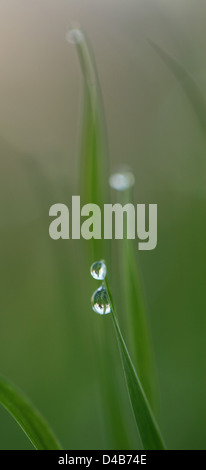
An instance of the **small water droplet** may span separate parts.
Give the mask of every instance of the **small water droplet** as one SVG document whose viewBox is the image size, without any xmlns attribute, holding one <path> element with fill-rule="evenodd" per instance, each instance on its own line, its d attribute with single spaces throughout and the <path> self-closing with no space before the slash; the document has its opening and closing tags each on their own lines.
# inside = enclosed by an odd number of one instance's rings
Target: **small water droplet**
<svg viewBox="0 0 206 470">
<path fill-rule="evenodd" d="M 106 276 L 107 270 L 105 263 L 102 261 L 98 261 L 93 263 L 90 269 L 90 272 L 93 278 L 99 280 L 104 280 Z"/>
<path fill-rule="evenodd" d="M 111 311 L 111 306 L 108 297 L 107 292 L 104 286 L 102 286 L 96 290 L 93 294 L 91 300 L 92 305 L 92 309 L 97 313 L 101 315 L 110 313 Z"/>
<path fill-rule="evenodd" d="M 69 30 L 66 34 L 66 40 L 71 43 L 74 44 L 78 44 L 82 42 L 84 38 L 83 33 L 78 29 L 71 29 L 73 30 Z"/>
<path fill-rule="evenodd" d="M 109 179 L 109 183 L 112 188 L 119 191 L 123 191 L 133 186 L 135 182 L 135 178 L 133 173 L 131 171 L 127 170 L 123 171 L 122 171 L 112 174 Z"/>
</svg>

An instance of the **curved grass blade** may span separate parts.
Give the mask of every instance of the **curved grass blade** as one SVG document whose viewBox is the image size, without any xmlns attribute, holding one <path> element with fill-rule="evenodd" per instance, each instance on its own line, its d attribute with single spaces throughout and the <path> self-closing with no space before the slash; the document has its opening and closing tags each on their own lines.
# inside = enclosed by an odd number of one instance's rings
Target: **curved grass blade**
<svg viewBox="0 0 206 470">
<path fill-rule="evenodd" d="M 157 406 L 157 388 L 154 362 L 151 345 L 150 334 L 144 295 L 137 261 L 137 247 L 135 241 L 127 238 L 127 227 L 124 220 L 124 236 L 119 247 L 121 270 L 124 273 L 120 280 L 122 283 L 122 292 L 123 306 L 121 309 L 122 313 L 127 309 L 127 315 L 121 318 L 126 334 L 127 341 L 130 348 L 132 357 L 145 393 L 150 404 L 153 409 Z M 132 202 L 132 188 L 130 187 L 120 192 L 121 198 L 121 204 L 124 205 Z"/>
<path fill-rule="evenodd" d="M 167 9 L 167 5 L 163 4 L 164 3 L 159 4 L 158 0 L 147 0 L 149 7 L 151 15 L 156 17 L 156 19 L 161 27 L 161 32 L 164 32 L 165 37 L 167 37 L 171 39 L 177 50 L 181 53 L 182 57 L 186 58 L 191 59 L 191 50 L 189 49 L 187 41 L 185 39 L 183 32 L 179 29 L 177 21 L 174 25 L 173 20 Z"/>
<path fill-rule="evenodd" d="M 18 390 L 15 386 L 0 376 L 0 402 L 3 406 L 14 418 L 30 440 L 36 449 L 41 450 L 60 450 L 61 447 L 53 433 L 50 429 L 48 425 L 40 414 L 23 394 L 22 392 Z"/>
<path fill-rule="evenodd" d="M 151 39 L 147 39 L 149 43 L 163 61 L 171 71 L 183 89 L 188 98 L 199 121 L 201 127 L 205 134 L 206 131 L 206 102 L 203 94 L 199 88 L 195 80 L 188 72 L 177 60 L 177 59 L 172 56 L 153 41 Z"/>
<path fill-rule="evenodd" d="M 133 240 L 124 239 L 122 249 L 122 269 L 124 273 L 124 279 L 125 295 L 128 311 L 128 323 L 127 327 L 128 333 L 128 338 L 130 342 L 135 365 L 147 398 L 152 408 L 154 408 L 156 404 L 156 384 L 153 358 L 151 348 L 151 344 L 145 306 L 138 269 L 135 249 Z"/>
<path fill-rule="evenodd" d="M 80 188 L 81 196 L 84 204 L 89 203 L 97 204 L 102 211 L 103 205 L 107 199 L 107 189 L 105 177 L 107 173 L 107 167 L 108 161 L 107 154 L 108 152 L 104 116 L 103 105 L 100 86 L 94 58 L 88 41 L 84 33 L 80 30 L 81 36 L 81 41 L 77 42 L 76 45 L 83 78 L 84 87 L 83 104 L 83 118 L 81 136 L 81 150 L 80 173 Z M 90 243 L 92 254 L 92 259 L 101 259 L 101 257 L 106 257 L 107 244 L 103 238 L 98 240 L 93 238 Z"/>
<path fill-rule="evenodd" d="M 105 120 L 100 86 L 94 58 L 88 41 L 84 33 L 78 29 L 78 36 L 82 39 L 76 43 L 76 47 L 83 77 L 84 92 L 83 97 L 83 118 L 81 134 L 80 187 L 80 194 L 84 204 L 91 203 L 97 204 L 101 210 L 101 214 L 103 214 L 103 204 L 109 202 L 108 187 L 108 153 Z M 107 434 L 111 433 L 114 447 L 124 446 L 126 448 L 130 448 L 130 443 L 131 437 L 125 425 L 125 413 L 118 387 L 118 383 L 115 381 L 113 372 L 111 375 L 111 380 L 105 380 L 105 371 L 108 371 L 109 365 L 117 363 L 114 350 L 111 346 L 107 333 L 106 328 L 99 324 L 95 332 L 96 338 L 98 334 L 104 346 L 104 355 L 98 350 L 99 344 L 98 341 L 97 350 L 100 354 L 97 371 L 102 403 L 105 410 L 105 421 L 107 429 Z M 85 251 L 90 259 L 90 265 L 93 260 L 107 259 L 110 263 L 110 240 L 98 239 L 93 238 L 86 242 Z"/>
<path fill-rule="evenodd" d="M 105 285 L 111 306 L 112 317 L 116 335 L 121 355 L 127 385 L 131 403 L 139 433 L 145 450 L 164 450 L 165 446 L 162 437 L 146 396 L 131 359 L 122 335 L 116 315 L 112 298 L 107 278 L 105 280 Z"/>
</svg>

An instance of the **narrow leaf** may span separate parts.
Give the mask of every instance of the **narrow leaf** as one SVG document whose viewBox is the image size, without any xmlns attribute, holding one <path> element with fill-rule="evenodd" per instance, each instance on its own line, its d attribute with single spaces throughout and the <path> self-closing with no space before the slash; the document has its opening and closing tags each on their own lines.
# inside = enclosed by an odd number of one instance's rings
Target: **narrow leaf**
<svg viewBox="0 0 206 470">
<path fill-rule="evenodd" d="M 201 127 L 205 134 L 206 131 L 206 102 L 203 94 L 199 88 L 198 85 L 194 79 L 184 67 L 180 64 L 176 58 L 175 58 L 149 38 L 148 42 L 171 71 L 184 91 L 188 98 L 199 121 Z"/>
<path fill-rule="evenodd" d="M 20 426 L 32 443 L 36 449 L 41 450 L 57 450 L 61 449 L 61 447 L 53 433 L 46 422 L 40 414 L 23 394 L 21 391 L 20 391 L 8 381 L 1 377 L 0 380 L 0 402 L 14 418 Z"/>
<path fill-rule="evenodd" d="M 80 183 L 80 193 L 83 204 L 92 203 L 98 205 L 103 216 L 104 203 L 109 202 L 108 187 L 108 154 L 106 130 L 106 126 L 104 116 L 103 103 L 96 66 L 92 51 L 87 38 L 83 32 L 79 30 L 77 35 L 82 39 L 76 43 L 77 51 L 83 79 L 84 90 L 83 97 L 83 118 L 81 134 L 81 149 L 80 170 L 81 174 Z M 108 427 L 107 434 L 111 433 L 114 447 L 123 445 L 129 448 L 130 444 L 130 433 L 125 426 L 125 411 L 122 405 L 122 398 L 118 388 L 118 383 L 114 380 L 113 369 L 110 364 L 116 364 L 116 359 L 114 350 L 108 337 L 106 328 L 99 324 L 96 330 L 96 339 L 98 335 L 104 348 L 104 354 L 98 362 L 98 377 L 102 402 L 102 406 L 105 410 L 105 422 Z M 93 238 L 86 241 L 85 251 L 86 255 L 90 257 L 90 264 L 95 260 L 107 259 L 110 264 L 110 240 L 98 239 Z M 111 367 L 109 374 L 112 380 L 104 381 L 105 372 L 108 376 L 109 367 Z"/>
<path fill-rule="evenodd" d="M 144 391 L 131 359 L 122 335 L 116 315 L 112 298 L 108 282 L 106 278 L 105 282 L 112 311 L 112 317 L 116 335 L 121 355 L 127 385 L 131 403 L 139 433 L 145 450 L 164 450 L 165 446 L 160 432 L 154 416 Z"/>
<path fill-rule="evenodd" d="M 152 407 L 155 405 L 156 397 L 154 363 L 151 348 L 151 344 L 144 298 L 137 263 L 137 255 L 135 251 L 137 249 L 132 240 L 124 239 L 122 245 L 122 271 L 124 274 L 125 300 L 125 305 L 127 305 L 127 323 L 128 337 L 130 341 L 136 368 L 146 395 L 149 402 Z"/>
<path fill-rule="evenodd" d="M 108 162 L 107 153 L 107 144 L 103 105 L 96 66 L 92 51 L 86 38 L 85 34 L 81 31 L 82 40 L 76 44 L 80 64 L 83 78 L 84 89 L 83 102 L 83 117 L 81 137 L 81 149 L 80 172 L 81 176 L 80 187 L 81 196 L 84 203 L 93 203 L 98 205 L 102 211 L 103 205 L 107 199 L 107 166 Z M 104 239 L 97 240 L 93 238 L 90 244 L 92 251 L 92 259 L 99 259 L 102 257 L 107 257 L 106 251 L 108 246 Z"/>
<path fill-rule="evenodd" d="M 132 240 L 127 238 L 127 224 L 124 220 L 124 236 L 119 245 L 120 271 L 122 274 L 119 281 L 121 285 L 122 289 L 121 323 L 124 329 L 129 349 L 130 349 L 132 358 L 145 393 L 150 404 L 153 409 L 157 406 L 157 395 L 156 377 L 151 345 L 151 341 L 147 315 L 146 304 L 138 264 L 137 252 L 138 250 L 137 241 Z M 128 186 L 125 190 L 119 191 L 119 201 L 124 205 L 132 202 L 132 186 Z M 125 309 L 127 313 L 125 316 Z"/>
</svg>

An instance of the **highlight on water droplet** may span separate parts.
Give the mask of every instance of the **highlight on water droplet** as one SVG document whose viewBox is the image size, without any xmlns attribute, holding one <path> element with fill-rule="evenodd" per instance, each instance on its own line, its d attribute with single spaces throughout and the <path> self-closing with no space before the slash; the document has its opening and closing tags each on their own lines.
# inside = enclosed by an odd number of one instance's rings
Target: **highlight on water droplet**
<svg viewBox="0 0 206 470">
<path fill-rule="evenodd" d="M 135 182 L 135 177 L 132 171 L 128 169 L 122 169 L 117 172 L 112 174 L 109 178 L 109 183 L 112 188 L 119 191 L 123 191 L 133 186 Z"/>
<path fill-rule="evenodd" d="M 91 299 L 92 309 L 97 313 L 101 315 L 108 314 L 111 312 L 111 306 L 108 297 L 107 292 L 104 286 L 102 286 L 96 290 L 93 294 Z"/>
<path fill-rule="evenodd" d="M 78 44 L 82 42 L 84 38 L 83 34 L 80 29 L 70 29 L 66 34 L 66 40 L 72 44 Z"/>
<path fill-rule="evenodd" d="M 90 269 L 90 272 L 93 278 L 99 280 L 104 280 L 106 276 L 107 270 L 106 266 L 103 260 L 101 260 L 93 263 Z"/>
</svg>

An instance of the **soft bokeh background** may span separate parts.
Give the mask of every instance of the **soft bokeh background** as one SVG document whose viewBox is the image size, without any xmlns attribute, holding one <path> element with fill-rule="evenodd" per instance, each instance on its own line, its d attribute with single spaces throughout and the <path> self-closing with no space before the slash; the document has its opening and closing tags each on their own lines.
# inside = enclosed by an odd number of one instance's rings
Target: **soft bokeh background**
<svg viewBox="0 0 206 470">
<path fill-rule="evenodd" d="M 107 124 L 111 170 L 126 162 L 132 167 L 136 177 L 135 202 L 158 203 L 158 247 L 152 252 L 140 252 L 139 259 L 147 304 L 161 399 L 158 419 L 168 447 L 172 449 L 206 449 L 206 341 L 206 300 L 205 289 L 206 243 L 205 138 L 190 103 L 174 77 L 148 43 L 150 37 L 177 58 L 194 77 L 205 95 L 206 73 L 205 45 L 206 3 L 202 0 L 25 0 L 0 0 L 0 195 L 0 224 L 1 236 L 0 253 L 1 293 L 0 372 L 24 390 L 46 417 L 67 449 L 128 448 L 128 443 L 117 431 L 112 433 L 97 374 L 103 353 L 97 332 L 102 319 L 91 310 L 90 297 L 96 285 L 89 276 L 89 264 L 78 241 L 52 241 L 48 234 L 50 205 L 57 202 L 70 203 L 72 194 L 78 194 L 78 153 L 79 149 L 82 82 L 75 49 L 65 41 L 65 33 L 75 22 L 80 23 L 89 36 L 95 54 L 103 96 Z M 109 317 L 103 319 L 111 337 L 110 346 L 114 349 L 117 359 L 113 370 L 117 378 L 120 402 L 126 416 L 130 447 L 135 447 L 135 428 L 123 378 L 115 339 Z M 0 408 L 0 449 L 28 449 L 33 447 L 9 415 Z M 120 273 L 114 261 L 113 276 L 114 291 L 118 291 Z"/>
</svg>

